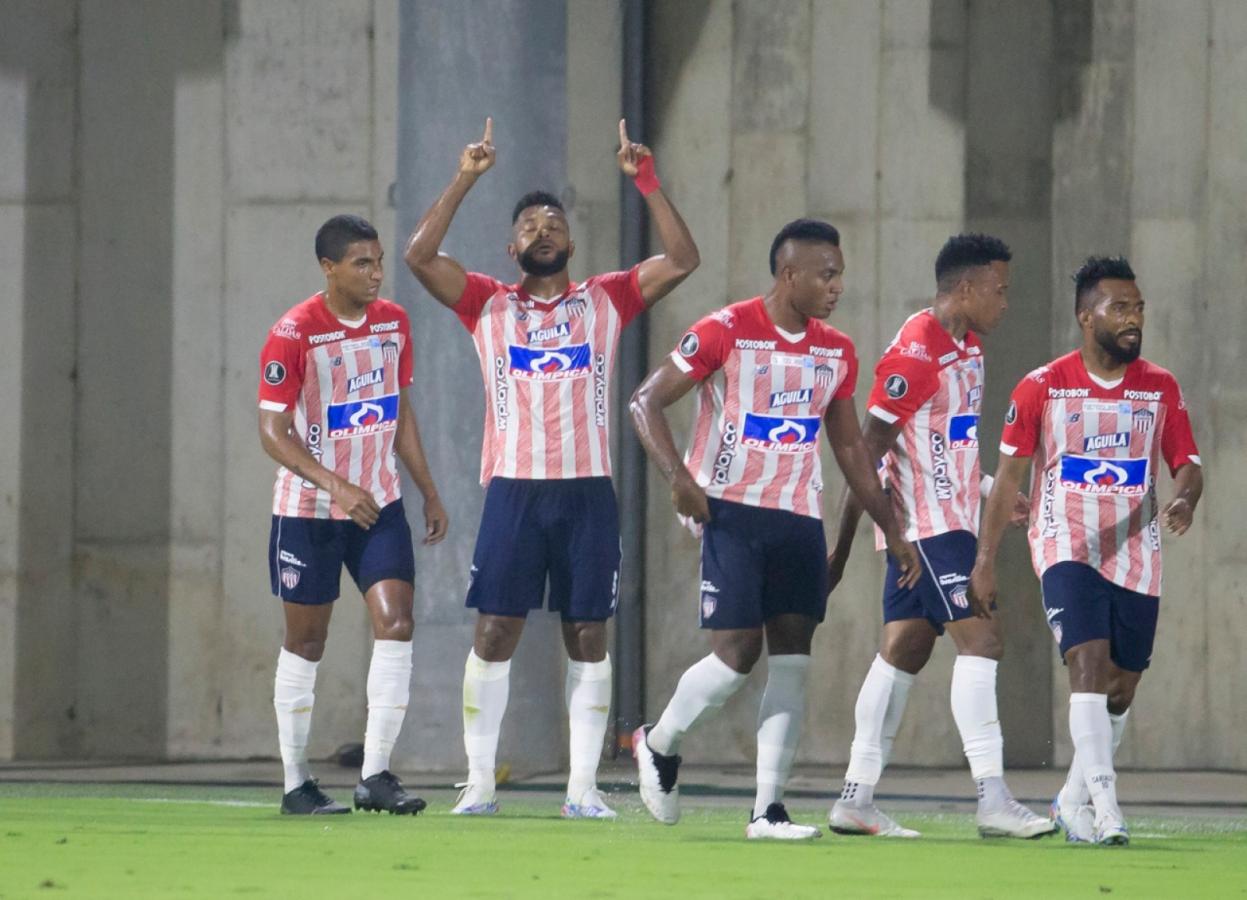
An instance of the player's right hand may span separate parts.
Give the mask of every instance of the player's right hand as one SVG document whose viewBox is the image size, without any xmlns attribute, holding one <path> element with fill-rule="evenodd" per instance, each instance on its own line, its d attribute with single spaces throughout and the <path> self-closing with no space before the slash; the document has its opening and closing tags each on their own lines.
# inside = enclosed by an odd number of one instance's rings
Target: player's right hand
<svg viewBox="0 0 1247 900">
<path fill-rule="evenodd" d="M 887 549 L 897 561 L 902 574 L 898 580 L 898 586 L 907 589 L 916 586 L 922 574 L 922 568 L 918 552 L 914 544 L 900 537 L 889 537 L 887 541 Z"/>
<path fill-rule="evenodd" d="M 685 470 L 672 483 L 672 500 L 677 513 L 690 519 L 697 524 L 705 524 L 711 520 L 707 496 L 704 490 Z"/>
<path fill-rule="evenodd" d="M 992 619 L 992 605 L 996 599 L 997 589 L 996 577 L 993 569 L 976 563 L 972 571 L 967 591 L 968 600 L 972 611 L 977 618 Z"/>
<path fill-rule="evenodd" d="M 380 514 L 380 508 L 371 494 L 356 485 L 344 482 L 342 486 L 331 494 L 334 503 L 356 524 L 366 530 L 377 522 Z"/>
<path fill-rule="evenodd" d="M 487 117 L 483 136 L 481 141 L 468 144 L 461 153 L 458 172 L 477 177 L 489 169 L 494 164 L 496 153 L 492 140 L 492 117 Z"/>
</svg>

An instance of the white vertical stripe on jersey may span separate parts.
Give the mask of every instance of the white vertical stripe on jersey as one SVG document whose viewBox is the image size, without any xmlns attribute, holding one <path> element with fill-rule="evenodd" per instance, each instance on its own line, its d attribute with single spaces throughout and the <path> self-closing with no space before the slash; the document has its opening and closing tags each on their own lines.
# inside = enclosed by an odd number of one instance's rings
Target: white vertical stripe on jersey
<svg viewBox="0 0 1247 900">
<path fill-rule="evenodd" d="M 1060 481 L 1060 459 L 1067 452 L 1069 439 L 1067 400 L 1059 399 L 1049 403 L 1053 418 L 1047 423 L 1040 422 L 1040 428 L 1047 433 L 1051 446 L 1048 458 L 1055 467 L 1053 487 L 1053 517 L 1056 533 L 1057 559 L 1069 559 L 1072 551 L 1072 533 L 1070 523 L 1071 511 L 1067 502 L 1067 493 L 1062 488 Z"/>
<path fill-rule="evenodd" d="M 347 458 L 341 461 L 345 463 L 345 472 L 339 471 L 351 484 L 358 485 L 363 484 L 363 449 L 369 438 L 352 439 L 335 442 L 348 449 Z M 340 351 L 342 361 L 341 370 L 346 384 L 361 373 L 359 362 L 360 353 L 355 351 L 347 352 Z M 351 399 L 349 392 L 344 392 L 344 402 Z M 330 367 L 326 366 L 326 372 Z"/>
<path fill-rule="evenodd" d="M 604 306 L 607 314 L 605 331 L 606 339 L 601 349 L 605 356 L 606 366 L 606 414 L 603 432 L 605 444 L 601 449 L 601 466 L 594 471 L 609 475 L 611 471 L 610 455 L 611 407 L 609 400 L 611 381 L 615 363 L 622 324 L 621 318 L 612 301 Z"/>
<path fill-rule="evenodd" d="M 518 340 L 512 317 L 507 315 L 495 316 L 492 309 L 495 305 L 506 303 L 505 299 L 495 296 L 489 300 L 482 312 L 482 316 L 488 316 L 488 326 L 485 330 L 489 337 L 488 358 L 490 362 L 489 383 L 493 385 L 496 397 L 496 371 L 493 360 L 501 356 L 504 384 L 509 378 L 509 344 Z M 519 454 L 518 445 L 521 429 L 519 421 L 518 384 L 507 390 L 506 407 L 506 429 L 500 436 L 496 428 L 493 435 L 495 449 L 499 440 L 503 442 L 505 449 L 503 470 L 495 473 L 512 479 L 517 476 L 519 465 Z M 495 333 L 494 326 L 496 318 L 501 320 L 501 327 Z M 488 465 L 495 466 L 495 459 L 489 459 Z"/>
<path fill-rule="evenodd" d="M 745 410 L 751 408 L 756 374 L 756 350 L 741 350 L 738 374 L 737 396 L 730 405 L 735 410 L 737 433 L 737 442 L 736 451 L 729 469 L 729 484 L 736 485 L 743 479 L 750 452 L 743 443 L 745 418 Z M 725 399 L 725 415 L 727 407 Z"/>
<path fill-rule="evenodd" d="M 327 351 L 323 346 L 311 352 L 311 364 L 316 367 L 319 398 L 317 405 L 317 417 L 320 429 L 320 445 L 322 452 L 321 464 L 331 471 L 336 471 L 336 463 L 338 452 L 334 442 L 327 439 L 327 421 L 321 417 L 333 399 L 333 385 Z M 328 492 L 316 488 L 315 495 L 315 517 L 327 517 L 331 515 L 332 500 Z"/>
</svg>

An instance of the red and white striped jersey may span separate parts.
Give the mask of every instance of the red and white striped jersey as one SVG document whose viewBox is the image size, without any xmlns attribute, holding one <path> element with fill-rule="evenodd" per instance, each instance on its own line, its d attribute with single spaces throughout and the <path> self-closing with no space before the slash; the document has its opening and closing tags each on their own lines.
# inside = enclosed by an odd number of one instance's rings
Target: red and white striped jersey
<svg viewBox="0 0 1247 900">
<path fill-rule="evenodd" d="M 472 336 L 479 357 L 486 396 L 481 478 L 483 486 L 494 476 L 518 479 L 561 479 L 611 475 L 609 444 L 609 390 L 620 331 L 645 308 L 635 269 L 595 276 L 580 284 L 572 283 L 563 295 L 547 301 L 528 295 L 520 285 L 507 285 L 482 274 L 468 273 L 466 288 L 453 310 Z"/>
<path fill-rule="evenodd" d="M 1040 575 L 1056 562 L 1078 561 L 1096 568 L 1108 581 L 1136 592 L 1158 597 L 1161 590 L 1161 546 L 1155 483 L 1159 456 L 1163 456 L 1172 473 L 1188 463 L 1201 464 L 1185 404 L 1175 377 L 1168 371 L 1140 358 L 1127 366 L 1121 382 L 1106 388 L 1089 375 L 1077 350 L 1027 374 L 1014 390 L 1002 437 L 1001 452 L 1015 457 L 1033 457 L 1029 538 L 1034 569 Z"/>
<path fill-rule="evenodd" d="M 906 539 L 913 541 L 961 529 L 977 535 L 980 512 L 980 477 L 978 447 L 978 421 L 983 392 L 984 370 L 981 342 L 973 332 L 968 332 L 963 343 L 957 344 L 929 308 L 908 317 L 878 363 L 868 405 L 869 413 L 889 424 L 902 423 L 897 441 L 881 461 L 881 475 L 889 491 L 895 517 L 904 525 Z M 876 548 L 884 548 L 883 534 L 876 529 Z"/>
<path fill-rule="evenodd" d="M 389 300 L 377 299 L 367 306 L 364 321 L 351 325 L 335 317 L 318 293 L 289 310 L 271 330 L 260 356 L 259 406 L 263 409 L 282 411 L 294 407 L 294 431 L 313 456 L 328 469 L 370 493 L 381 507 L 401 496 L 394 451 L 402 389 L 412 384 L 413 376 L 409 321 L 404 309 Z M 278 469 L 273 501 L 273 514 L 293 517 L 347 519 L 347 515 L 331 501 L 330 494 L 282 467 Z"/>
<path fill-rule="evenodd" d="M 696 420 L 684 464 L 709 497 L 821 518 L 821 472 L 818 440 L 824 414 L 833 398 L 852 397 L 857 375 L 855 347 L 848 336 L 817 320 L 809 319 L 805 333 L 793 336 L 777 329 L 768 316 L 761 296 L 726 307 L 698 321 L 683 337 L 670 358 L 679 369 L 702 384 L 698 387 Z"/>
</svg>

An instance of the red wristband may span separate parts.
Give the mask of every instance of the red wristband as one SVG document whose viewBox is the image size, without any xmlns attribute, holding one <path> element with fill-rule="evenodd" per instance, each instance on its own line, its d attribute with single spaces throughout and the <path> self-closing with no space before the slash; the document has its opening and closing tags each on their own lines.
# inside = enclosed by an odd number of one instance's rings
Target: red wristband
<svg viewBox="0 0 1247 900">
<path fill-rule="evenodd" d="M 647 196 L 660 188 L 660 183 L 655 170 L 654 158 L 651 154 L 639 158 L 637 165 L 637 173 L 633 179 L 637 188 L 643 196 Z"/>
</svg>

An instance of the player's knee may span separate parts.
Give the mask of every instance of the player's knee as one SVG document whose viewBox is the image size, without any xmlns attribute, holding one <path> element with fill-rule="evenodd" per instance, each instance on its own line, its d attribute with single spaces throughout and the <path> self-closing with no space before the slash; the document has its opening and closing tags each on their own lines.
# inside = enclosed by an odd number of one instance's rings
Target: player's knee
<svg viewBox="0 0 1247 900">
<path fill-rule="evenodd" d="M 411 641 L 414 633 L 414 625 L 412 617 L 408 614 L 395 616 L 379 624 L 375 629 L 374 637 L 379 640 L 385 640 L 405 642 Z"/>
<path fill-rule="evenodd" d="M 1110 714 L 1121 715 L 1128 711 L 1133 701 L 1137 684 L 1136 680 L 1128 681 L 1115 681 L 1110 684 L 1107 703 Z"/>
<path fill-rule="evenodd" d="M 511 658 L 522 628 L 522 620 L 517 624 L 507 619 L 489 617 L 481 619 L 476 630 L 474 649 L 478 657 L 488 661 L 501 662 Z"/>
<path fill-rule="evenodd" d="M 760 659 L 762 648 L 762 641 L 760 637 L 756 640 L 744 639 L 727 642 L 715 647 L 715 654 L 727 665 L 735 671 L 741 674 L 749 674 Z"/>
<path fill-rule="evenodd" d="M 284 643 L 285 650 L 311 662 L 319 662 L 324 655 L 325 643 L 325 638 L 305 638 L 288 636 Z"/>
</svg>

